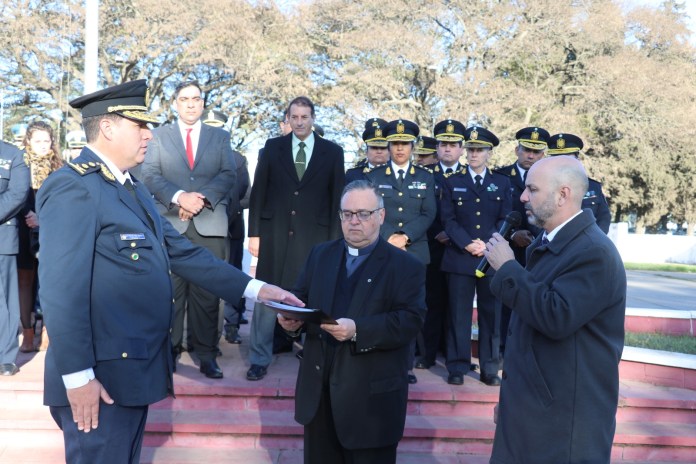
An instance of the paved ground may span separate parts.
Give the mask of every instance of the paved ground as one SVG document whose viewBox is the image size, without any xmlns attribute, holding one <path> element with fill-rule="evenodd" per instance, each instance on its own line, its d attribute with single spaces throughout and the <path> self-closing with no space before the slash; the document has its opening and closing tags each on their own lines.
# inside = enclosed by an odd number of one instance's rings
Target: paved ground
<svg viewBox="0 0 696 464">
<path fill-rule="evenodd" d="M 689 311 L 696 311 L 696 273 L 661 272 L 645 271 L 627 271 L 628 284 L 627 295 L 627 307 L 632 308 L 671 309 Z"/>
</svg>

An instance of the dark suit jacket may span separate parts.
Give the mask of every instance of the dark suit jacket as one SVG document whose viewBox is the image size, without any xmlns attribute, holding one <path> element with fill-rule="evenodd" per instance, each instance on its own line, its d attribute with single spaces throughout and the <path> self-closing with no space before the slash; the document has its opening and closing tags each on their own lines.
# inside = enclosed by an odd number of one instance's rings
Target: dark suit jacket
<svg viewBox="0 0 696 464">
<path fill-rule="evenodd" d="M 159 401 L 172 391 L 172 364 L 170 330 L 174 310 L 171 271 L 229 301 L 239 301 L 251 277 L 212 256 L 206 249 L 193 245 L 158 214 L 151 197 L 144 185 L 136 182 L 136 193 L 142 208 L 123 186 L 100 170 L 101 160 L 86 147 L 74 162 L 81 172 L 68 165 L 51 174 L 38 192 L 37 205 L 41 226 L 40 297 L 51 342 L 46 355 L 44 381 L 44 402 L 51 406 L 68 406 L 62 375 L 93 368 L 96 376 L 117 403 L 124 406 L 141 406 Z M 154 224 L 153 231 L 143 209 L 147 210 Z"/>
<path fill-rule="evenodd" d="M 436 218 L 437 208 L 435 197 L 435 181 L 432 174 L 428 169 L 412 164 L 407 169 L 404 176 L 403 187 L 399 187 L 396 177 L 392 171 L 392 163 L 376 167 L 366 174 L 366 178 L 376 186 L 383 198 L 386 215 L 384 223 L 380 230 L 380 236 L 387 240 L 393 233 L 402 232 L 408 236 L 410 243 L 407 248 L 408 252 L 413 254 L 425 264 L 429 264 L 430 258 L 427 237 L 428 229 Z"/>
<path fill-rule="evenodd" d="M 236 181 L 234 186 L 229 193 L 228 216 L 229 225 L 228 228 L 228 235 L 231 240 L 243 240 L 245 236 L 245 232 L 243 210 L 248 208 L 248 196 L 250 189 L 250 181 L 246 158 L 237 151 L 233 151 L 236 165 Z"/>
<path fill-rule="evenodd" d="M 441 218 L 452 245 L 447 247 L 443 256 L 442 271 L 466 275 L 474 275 L 481 258 L 472 255 L 463 249 L 476 238 L 487 242 L 493 233 L 499 230 L 506 216 L 511 210 L 511 199 L 509 182 L 507 177 L 488 170 L 482 184 L 482 190 L 478 191 L 466 167 L 460 171 L 446 178 L 442 196 L 441 209 Z M 494 273 L 492 268 L 489 272 Z"/>
<path fill-rule="evenodd" d="M 397 443 L 403 435 L 408 391 L 407 377 L 409 345 L 421 328 L 425 314 L 425 266 L 414 257 L 379 239 L 379 243 L 362 266 L 362 272 L 346 316 L 356 322 L 357 342 L 343 342 L 337 348 L 330 376 L 331 406 L 338 438 L 343 446 L 349 449 L 383 447 Z M 311 308 L 320 308 L 331 314 L 336 284 L 345 251 L 344 240 L 337 240 L 316 246 L 308 258 L 294 291 Z M 321 396 L 325 346 L 327 335 L 318 325 L 310 324 L 306 329 L 304 356 L 300 364 L 295 395 L 295 419 L 302 424 L 308 424 L 315 416 Z"/>
<path fill-rule="evenodd" d="M 248 237 L 260 237 L 260 247 L 256 274 L 259 279 L 290 289 L 296 281 L 303 263 L 312 247 L 317 244 L 341 236 L 339 216 L 340 196 L 345 183 L 343 149 L 334 143 L 315 135 L 313 153 L 302 179 L 298 179 L 292 155 L 292 133 L 285 136 L 269 139 L 260 154 L 251 191 L 249 217 Z"/>
<path fill-rule="evenodd" d="M 496 273 L 491 282 L 491 291 L 513 310 L 506 351 L 497 425 L 491 463 L 523 463 L 546 464 L 569 463 L 608 463 L 614 434 L 619 385 L 619 364 L 623 347 L 626 294 L 626 277 L 622 261 L 613 243 L 597 226 L 590 210 L 585 210 L 564 226 L 548 246 L 540 246 L 541 235 L 528 248 L 526 271 L 515 261 L 506 262 Z"/>
<path fill-rule="evenodd" d="M 523 230 L 527 230 L 535 237 L 539 235 L 543 230 L 529 223 L 524 205 L 521 201 L 520 198 L 526 187 L 518 168 L 514 162 L 513 164 L 494 170 L 494 172 L 505 175 L 509 178 L 512 204 L 512 211 L 518 211 L 521 215 L 522 221 L 519 226 L 514 229 L 514 231 Z M 517 261 L 524 266 L 526 262 L 525 258 L 526 254 L 526 247 L 522 248 L 515 246 L 511 243 L 512 247 Z"/>
<path fill-rule="evenodd" d="M 189 222 L 180 220 L 178 216 L 179 207 L 170 202 L 176 191 L 197 192 L 203 194 L 210 203 L 210 207 L 205 208 L 192 220 L 200 236 L 226 237 L 228 228 L 227 205 L 230 191 L 234 186 L 236 178 L 236 167 L 230 143 L 230 136 L 227 131 L 202 124 L 193 171 L 189 167 L 184 144 L 177 122 L 156 128 L 153 132 L 153 139 L 149 142 L 146 157 L 141 169 L 143 182 L 156 198 L 158 211 L 182 234 L 187 229 Z"/>
<path fill-rule="evenodd" d="M 602 190 L 602 184 L 593 179 L 589 179 L 588 191 L 586 193 L 583 199 L 582 208 L 591 210 L 596 220 L 598 226 L 605 234 L 608 233 L 611 223 L 611 214 L 605 197 Z"/>
<path fill-rule="evenodd" d="M 29 169 L 24 162 L 22 152 L 13 145 L 0 141 L 0 254 L 7 255 L 18 254 L 18 221 L 24 221 L 24 217 L 17 217 L 17 215 L 24 206 L 30 189 L 30 174 Z"/>
</svg>

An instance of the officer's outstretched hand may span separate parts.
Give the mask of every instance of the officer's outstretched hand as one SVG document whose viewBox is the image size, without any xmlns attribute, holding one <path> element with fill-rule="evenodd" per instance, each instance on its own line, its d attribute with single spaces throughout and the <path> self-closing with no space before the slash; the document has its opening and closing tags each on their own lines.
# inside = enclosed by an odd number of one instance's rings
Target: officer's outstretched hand
<svg viewBox="0 0 696 464">
<path fill-rule="evenodd" d="M 257 301 L 273 301 L 295 306 L 303 307 L 306 305 L 292 293 L 274 285 L 265 283 L 261 288 L 258 294 Z"/>
<path fill-rule="evenodd" d="M 86 434 L 92 429 L 98 428 L 99 416 L 100 399 L 109 404 L 114 404 L 113 400 L 97 379 L 93 379 L 82 387 L 67 389 L 67 395 L 71 408 L 74 422 L 76 422 L 79 430 L 83 430 Z"/>
</svg>

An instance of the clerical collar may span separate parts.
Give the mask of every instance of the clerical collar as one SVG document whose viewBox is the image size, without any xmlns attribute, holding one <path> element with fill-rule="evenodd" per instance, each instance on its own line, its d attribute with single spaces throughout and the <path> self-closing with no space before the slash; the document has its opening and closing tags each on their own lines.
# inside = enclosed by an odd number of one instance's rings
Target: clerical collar
<svg viewBox="0 0 696 464">
<path fill-rule="evenodd" d="M 362 248 L 355 248 L 351 246 L 346 242 L 345 243 L 347 253 L 352 256 L 364 256 L 368 255 L 373 251 L 377 244 L 379 240 L 374 240 L 376 241 L 367 246 Z"/>
</svg>

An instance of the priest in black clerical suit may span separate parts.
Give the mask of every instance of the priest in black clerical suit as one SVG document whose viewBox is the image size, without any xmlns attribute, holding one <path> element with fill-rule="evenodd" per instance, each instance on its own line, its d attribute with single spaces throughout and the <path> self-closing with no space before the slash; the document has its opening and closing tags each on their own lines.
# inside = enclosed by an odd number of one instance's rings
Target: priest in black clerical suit
<svg viewBox="0 0 696 464">
<path fill-rule="evenodd" d="M 344 238 L 315 246 L 307 260 L 294 291 L 310 308 L 320 308 L 337 320 L 338 325 L 306 324 L 279 316 L 280 325 L 290 333 L 298 334 L 301 329 L 306 330 L 306 338 L 296 386 L 295 419 L 305 426 L 304 441 L 305 463 L 346 462 L 385 464 L 396 462 L 396 448 L 403 434 L 408 393 L 409 345 L 421 328 L 425 314 L 425 266 L 415 257 L 391 245 L 379 237 L 379 230 L 385 216 L 383 200 L 373 185 L 359 179 L 348 185 L 342 195 L 340 215 Z"/>
</svg>

